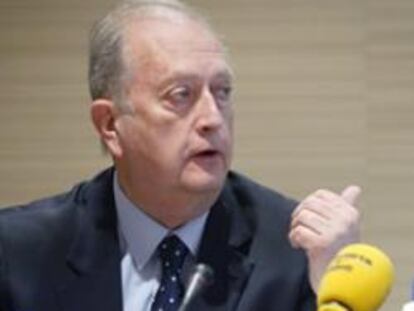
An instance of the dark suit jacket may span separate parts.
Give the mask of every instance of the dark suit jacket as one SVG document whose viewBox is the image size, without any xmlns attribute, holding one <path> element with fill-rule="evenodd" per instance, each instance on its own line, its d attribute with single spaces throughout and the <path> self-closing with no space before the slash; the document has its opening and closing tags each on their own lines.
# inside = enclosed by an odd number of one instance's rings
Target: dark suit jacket
<svg viewBox="0 0 414 311">
<path fill-rule="evenodd" d="M 122 295 L 120 271 L 120 253 L 117 232 L 117 219 L 112 188 L 113 169 L 109 169 L 90 181 L 74 187 L 70 192 L 23 206 L 1 210 L 0 215 L 0 311 L 122 311 Z M 229 173 L 225 188 L 210 213 L 200 246 L 199 261 L 209 263 L 215 271 L 215 283 L 196 301 L 193 309 L 197 311 L 214 310 L 263 311 L 267 310 L 288 311 L 303 311 L 314 310 L 314 297 L 308 283 L 306 258 L 302 252 L 291 248 L 287 238 L 291 212 L 296 203 L 235 173 Z"/>
</svg>

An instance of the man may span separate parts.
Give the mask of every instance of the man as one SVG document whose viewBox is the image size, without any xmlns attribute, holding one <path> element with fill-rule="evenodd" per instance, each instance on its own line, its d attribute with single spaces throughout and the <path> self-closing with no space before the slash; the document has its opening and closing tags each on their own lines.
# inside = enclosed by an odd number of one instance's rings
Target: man
<svg viewBox="0 0 414 311">
<path fill-rule="evenodd" d="M 0 311 L 97 310 L 177 310 L 183 295 L 183 285 L 197 262 L 207 263 L 214 271 L 214 282 L 191 306 L 193 310 L 315 310 L 314 293 L 327 262 L 339 248 L 357 238 L 358 213 L 353 204 L 359 192 L 358 187 L 348 187 L 341 196 L 325 190 L 317 191 L 299 204 L 259 185 L 245 177 L 230 171 L 233 141 L 232 72 L 226 60 L 222 44 L 204 20 L 182 4 L 172 1 L 137 1 L 120 4 L 96 25 L 91 36 L 90 62 L 91 118 L 102 143 L 113 159 L 114 166 L 88 182 L 82 183 L 67 193 L 19 207 L 2 211 L 0 218 Z"/>
</svg>

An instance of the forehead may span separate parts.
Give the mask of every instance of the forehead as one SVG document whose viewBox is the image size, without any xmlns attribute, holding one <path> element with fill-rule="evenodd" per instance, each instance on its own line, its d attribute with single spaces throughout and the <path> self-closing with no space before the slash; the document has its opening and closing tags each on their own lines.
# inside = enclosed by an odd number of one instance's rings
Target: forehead
<svg viewBox="0 0 414 311">
<path fill-rule="evenodd" d="M 153 17 L 150 17 L 131 23 L 128 28 L 124 38 L 126 54 L 125 56 L 133 70 L 139 72 L 146 70 L 146 74 L 157 76 L 161 74 L 170 74 L 175 71 L 182 73 L 187 72 L 193 75 L 203 75 L 226 74 L 231 75 L 231 71 L 229 66 L 226 61 L 225 52 L 221 43 L 212 32 L 204 25 L 196 21 L 183 17 L 172 18 Z"/>
</svg>

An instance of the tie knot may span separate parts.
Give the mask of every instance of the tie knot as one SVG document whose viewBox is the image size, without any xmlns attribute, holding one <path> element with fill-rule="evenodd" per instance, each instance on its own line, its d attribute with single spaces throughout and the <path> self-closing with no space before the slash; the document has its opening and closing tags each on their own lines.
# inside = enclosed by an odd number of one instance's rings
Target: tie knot
<svg viewBox="0 0 414 311">
<path fill-rule="evenodd" d="M 183 265 L 186 256 L 188 252 L 188 249 L 184 243 L 175 235 L 172 235 L 165 238 L 161 243 L 159 247 L 159 252 L 162 265 L 164 270 L 176 271 L 174 272 L 180 271 Z"/>
</svg>

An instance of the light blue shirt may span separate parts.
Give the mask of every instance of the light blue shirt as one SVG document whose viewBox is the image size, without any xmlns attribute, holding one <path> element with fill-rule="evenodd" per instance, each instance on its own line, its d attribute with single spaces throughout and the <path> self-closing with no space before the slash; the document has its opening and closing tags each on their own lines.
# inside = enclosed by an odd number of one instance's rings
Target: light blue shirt
<svg viewBox="0 0 414 311">
<path fill-rule="evenodd" d="M 151 306 L 160 284 L 161 270 L 160 262 L 156 255 L 156 249 L 163 238 L 172 233 L 177 235 L 186 245 L 190 252 L 184 264 L 184 275 L 188 275 L 195 262 L 195 256 L 197 253 L 203 231 L 208 214 L 207 212 L 185 224 L 172 232 L 154 220 L 135 205 L 127 198 L 120 187 L 116 173 L 115 172 L 113 185 L 115 202 L 118 219 L 118 230 L 121 249 L 123 255 L 121 263 L 121 272 L 123 303 L 123 311 L 150 311 Z"/>
</svg>

